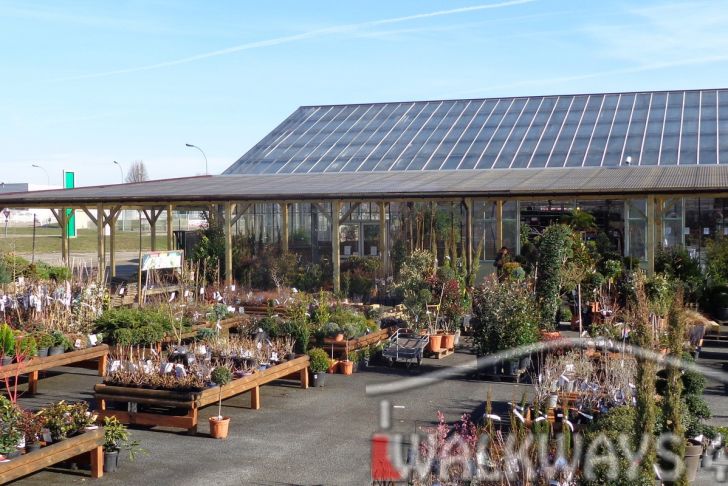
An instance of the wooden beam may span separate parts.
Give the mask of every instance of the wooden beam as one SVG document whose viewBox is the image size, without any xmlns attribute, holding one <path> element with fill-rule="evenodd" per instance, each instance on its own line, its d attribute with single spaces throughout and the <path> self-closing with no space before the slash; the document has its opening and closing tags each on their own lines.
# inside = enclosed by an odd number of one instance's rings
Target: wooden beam
<svg viewBox="0 0 728 486">
<path fill-rule="evenodd" d="M 281 211 L 281 249 L 283 253 L 288 253 L 289 249 L 289 204 L 286 202 L 279 203 Z"/>
<path fill-rule="evenodd" d="M 497 200 L 496 203 L 496 251 L 499 251 L 503 246 L 503 200 Z"/>
<path fill-rule="evenodd" d="M 156 224 L 158 219 L 162 212 L 162 210 L 157 210 L 153 207 L 148 210 L 146 209 L 142 210 L 150 226 L 151 246 L 151 250 L 154 251 L 156 250 Z"/>
<path fill-rule="evenodd" d="M 471 198 L 466 198 L 462 201 L 466 212 L 465 225 L 465 251 L 466 267 L 468 275 L 472 275 L 473 265 L 473 201 Z"/>
<path fill-rule="evenodd" d="M 333 287 L 334 293 L 339 293 L 341 289 L 340 280 L 340 242 L 339 237 L 340 213 L 341 203 L 339 199 L 332 202 L 332 207 L 331 220 L 332 224 L 331 228 L 332 252 L 333 282 Z"/>
<path fill-rule="evenodd" d="M 50 208 L 51 212 L 58 223 L 61 230 L 61 252 L 63 264 L 67 266 L 69 265 L 68 254 L 68 240 L 66 228 L 66 211 L 62 208 L 58 209 Z"/>
<path fill-rule="evenodd" d="M 224 271 L 226 285 L 232 285 L 233 281 L 232 266 L 232 223 L 231 225 L 232 217 L 232 203 L 226 202 L 224 205 L 224 219 L 223 223 L 224 225 L 225 247 L 225 273 Z"/>
<path fill-rule="evenodd" d="M 81 206 L 81 208 L 89 218 L 93 224 L 97 225 L 97 217 L 92 214 L 94 213 L 91 213 L 87 206 Z"/>
<path fill-rule="evenodd" d="M 103 204 L 98 204 L 97 207 L 96 219 L 97 233 L 97 244 L 98 266 L 98 277 L 99 281 L 104 282 L 105 274 L 106 265 L 105 267 L 104 228 L 103 220 L 104 218 L 104 211 Z"/>
<path fill-rule="evenodd" d="M 167 250 L 172 250 L 174 245 L 173 234 L 173 204 L 168 204 L 166 208 L 166 221 L 167 243 Z"/>
<path fill-rule="evenodd" d="M 386 212 L 387 206 L 385 202 L 379 202 L 379 253 L 381 257 L 383 273 L 384 276 L 388 275 L 388 258 L 389 260 L 388 244 L 387 225 Z"/>
<path fill-rule="evenodd" d="M 352 204 L 351 205 L 350 207 L 346 212 L 339 220 L 345 222 L 349 220 L 354 211 L 358 209 L 359 208 L 361 203 L 357 202 Z"/>
<path fill-rule="evenodd" d="M 235 203 L 235 214 L 231 222 L 232 226 L 236 224 L 242 216 L 244 216 L 247 211 L 252 205 L 252 203 Z"/>
<path fill-rule="evenodd" d="M 110 213 L 110 219 L 108 220 L 108 224 L 110 229 L 109 248 L 110 270 L 112 278 L 116 276 L 116 256 L 115 251 L 116 247 L 115 243 L 116 233 L 116 226 L 118 217 L 120 214 L 120 208 L 118 207 L 111 210 Z"/>
<path fill-rule="evenodd" d="M 647 204 L 646 212 L 647 234 L 646 240 L 647 274 L 651 276 L 654 272 L 655 256 L 656 228 L 656 223 L 655 219 L 656 213 L 656 199 L 654 195 L 649 195 L 646 200 L 646 206 Z"/>
</svg>

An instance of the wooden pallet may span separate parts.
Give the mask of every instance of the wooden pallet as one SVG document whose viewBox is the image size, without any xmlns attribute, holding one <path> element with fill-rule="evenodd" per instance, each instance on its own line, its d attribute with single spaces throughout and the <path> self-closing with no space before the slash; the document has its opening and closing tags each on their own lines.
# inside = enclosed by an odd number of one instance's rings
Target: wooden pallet
<svg viewBox="0 0 728 486">
<path fill-rule="evenodd" d="M 425 357 L 436 359 L 442 359 L 454 353 L 454 348 L 445 349 L 445 348 L 441 348 L 437 351 L 433 351 L 425 350 Z"/>
<path fill-rule="evenodd" d="M 123 423 L 151 426 L 161 426 L 187 429 L 189 433 L 196 433 L 198 422 L 198 410 L 206 406 L 217 403 L 220 396 L 224 400 L 247 392 L 251 392 L 251 409 L 259 409 L 261 405 L 260 400 L 260 386 L 276 380 L 290 377 L 300 380 L 301 388 L 308 389 L 308 379 L 309 357 L 304 355 L 264 370 L 232 381 L 222 387 L 214 386 L 198 392 L 182 392 L 136 388 L 101 384 L 95 385 L 95 397 L 99 407 L 99 417 L 113 416 Z M 127 403 L 127 410 L 115 410 L 107 408 L 107 402 Z M 142 412 L 130 411 L 129 404 L 139 404 L 147 406 L 148 410 Z M 185 413 L 180 415 L 179 411 L 184 409 Z"/>
<path fill-rule="evenodd" d="M 106 371 L 106 367 L 109 351 L 109 346 L 101 344 L 96 346 L 46 357 L 35 357 L 21 363 L 14 363 L 10 365 L 0 366 L 0 380 L 21 375 L 28 375 L 28 392 L 34 395 L 37 391 L 37 386 L 39 378 L 39 372 L 61 366 L 67 366 L 84 362 L 91 360 L 98 360 L 97 368 L 99 376 L 104 376 Z"/>
<path fill-rule="evenodd" d="M 91 478 L 99 478 L 103 476 L 103 454 L 104 432 L 103 427 L 89 431 L 62 441 L 43 447 L 36 451 L 24 454 L 8 462 L 0 463 L 0 485 L 28 475 L 85 453 L 90 453 Z"/>
</svg>

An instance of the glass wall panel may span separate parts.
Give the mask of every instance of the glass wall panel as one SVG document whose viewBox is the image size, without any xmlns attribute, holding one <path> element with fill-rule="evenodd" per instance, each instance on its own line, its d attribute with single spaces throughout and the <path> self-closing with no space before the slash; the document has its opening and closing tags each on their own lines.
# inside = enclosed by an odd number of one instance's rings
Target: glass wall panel
<svg viewBox="0 0 728 486">
<path fill-rule="evenodd" d="M 646 200 L 630 200 L 626 202 L 627 217 L 626 222 L 628 227 L 626 255 L 644 261 L 646 260 L 647 242 Z"/>
<path fill-rule="evenodd" d="M 480 256 L 481 260 L 494 260 L 496 254 L 498 249 L 496 247 L 497 243 L 496 238 L 497 231 L 496 224 L 496 201 L 475 201 L 473 208 L 473 248 L 476 249 L 482 245 L 482 253 Z"/>
<path fill-rule="evenodd" d="M 669 199 L 665 201 L 663 215 L 662 219 L 663 229 L 662 239 L 661 243 L 663 247 L 668 248 L 683 245 L 682 202 L 682 198 Z"/>
</svg>

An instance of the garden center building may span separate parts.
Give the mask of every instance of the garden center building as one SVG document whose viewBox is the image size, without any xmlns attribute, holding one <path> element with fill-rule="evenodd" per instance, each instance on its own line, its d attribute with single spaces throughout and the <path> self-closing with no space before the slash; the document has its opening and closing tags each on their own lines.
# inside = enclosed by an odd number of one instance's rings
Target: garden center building
<svg viewBox="0 0 728 486">
<path fill-rule="evenodd" d="M 237 232 L 252 246 L 277 245 L 281 251 L 298 253 L 305 260 L 330 264 L 335 287 L 340 286 L 340 266 L 353 256 L 380 257 L 390 272 L 397 254 L 415 248 L 438 249 L 438 258 L 461 257 L 471 269 L 474 261 L 491 262 L 501 245 L 517 252 L 522 242 L 576 209 L 591 213 L 597 221 L 594 237 L 604 239 L 616 253 L 637 259 L 651 271 L 657 247 L 683 245 L 698 256 L 708 240 L 728 233 L 728 90 L 664 91 L 382 103 L 300 107 L 221 175 L 4 195 L 0 196 L 2 207 L 53 207 L 61 223 L 65 219 L 61 208 L 96 209 L 113 229 L 119 208 L 142 208 L 153 223 L 162 211 L 217 206 L 226 232 L 226 274 L 232 275 L 232 242 Z M 107 262 L 100 235 L 100 261 Z M 172 246 L 171 225 L 167 224 L 168 244 Z"/>
</svg>

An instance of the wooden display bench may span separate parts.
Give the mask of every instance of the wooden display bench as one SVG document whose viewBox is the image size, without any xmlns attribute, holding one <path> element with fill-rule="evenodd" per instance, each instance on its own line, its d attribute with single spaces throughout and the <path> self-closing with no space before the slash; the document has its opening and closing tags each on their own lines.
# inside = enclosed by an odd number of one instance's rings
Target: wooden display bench
<svg viewBox="0 0 728 486">
<path fill-rule="evenodd" d="M 266 304 L 243 304 L 238 305 L 244 309 L 243 315 L 255 317 L 265 317 L 269 315 L 277 315 L 283 317 L 287 316 L 288 311 L 288 307 L 281 305 L 270 307 Z"/>
<path fill-rule="evenodd" d="M 221 335 L 225 336 L 229 335 L 231 329 L 235 328 L 248 320 L 248 317 L 241 315 L 219 321 L 221 327 L 220 331 Z M 181 338 L 183 341 L 193 339 L 197 336 L 198 331 L 205 329 L 216 329 L 216 322 L 203 322 L 205 323 L 196 324 L 182 334 Z M 175 335 L 169 335 L 163 340 L 163 344 L 174 344 L 178 339 Z"/>
<path fill-rule="evenodd" d="M 113 416 L 123 423 L 150 426 L 161 426 L 187 429 L 191 433 L 196 433 L 197 429 L 199 409 L 212 404 L 217 404 L 220 394 L 220 387 L 214 386 L 198 392 L 179 392 L 164 390 L 157 390 L 99 384 L 95 385 L 95 396 L 99 409 L 99 418 Z M 279 379 L 289 378 L 300 379 L 301 388 L 308 389 L 308 379 L 309 357 L 304 355 L 253 374 L 235 379 L 222 387 L 222 400 L 247 392 L 251 393 L 251 410 L 261 408 L 260 397 L 260 386 Z M 107 408 L 107 402 L 126 403 L 128 410 L 115 410 Z M 143 405 L 148 409 L 142 412 L 130 411 L 132 407 L 128 404 Z M 180 410 L 185 410 L 184 414 L 174 414 Z"/>
<path fill-rule="evenodd" d="M 331 353 L 334 357 L 346 359 L 348 353 L 359 350 L 388 339 L 394 332 L 394 328 L 384 328 L 354 339 L 338 341 L 332 338 L 325 338 L 323 347 L 326 351 Z"/>
<path fill-rule="evenodd" d="M 105 374 L 109 350 L 109 346 L 105 344 L 100 344 L 95 346 L 51 356 L 43 357 L 35 357 L 20 363 L 14 363 L 10 365 L 0 366 L 0 380 L 18 375 L 28 375 L 28 392 L 34 395 L 37 391 L 37 386 L 39 378 L 39 372 L 61 366 L 68 366 L 77 363 L 98 359 L 98 372 L 99 376 L 104 376 Z"/>
<path fill-rule="evenodd" d="M 87 431 L 81 434 L 56 443 L 51 444 L 36 451 L 24 454 L 5 463 L 0 463 L 0 485 L 28 475 L 83 454 L 90 453 L 91 478 L 99 478 L 103 476 L 103 453 L 104 433 L 103 426 L 95 430 Z"/>
</svg>

